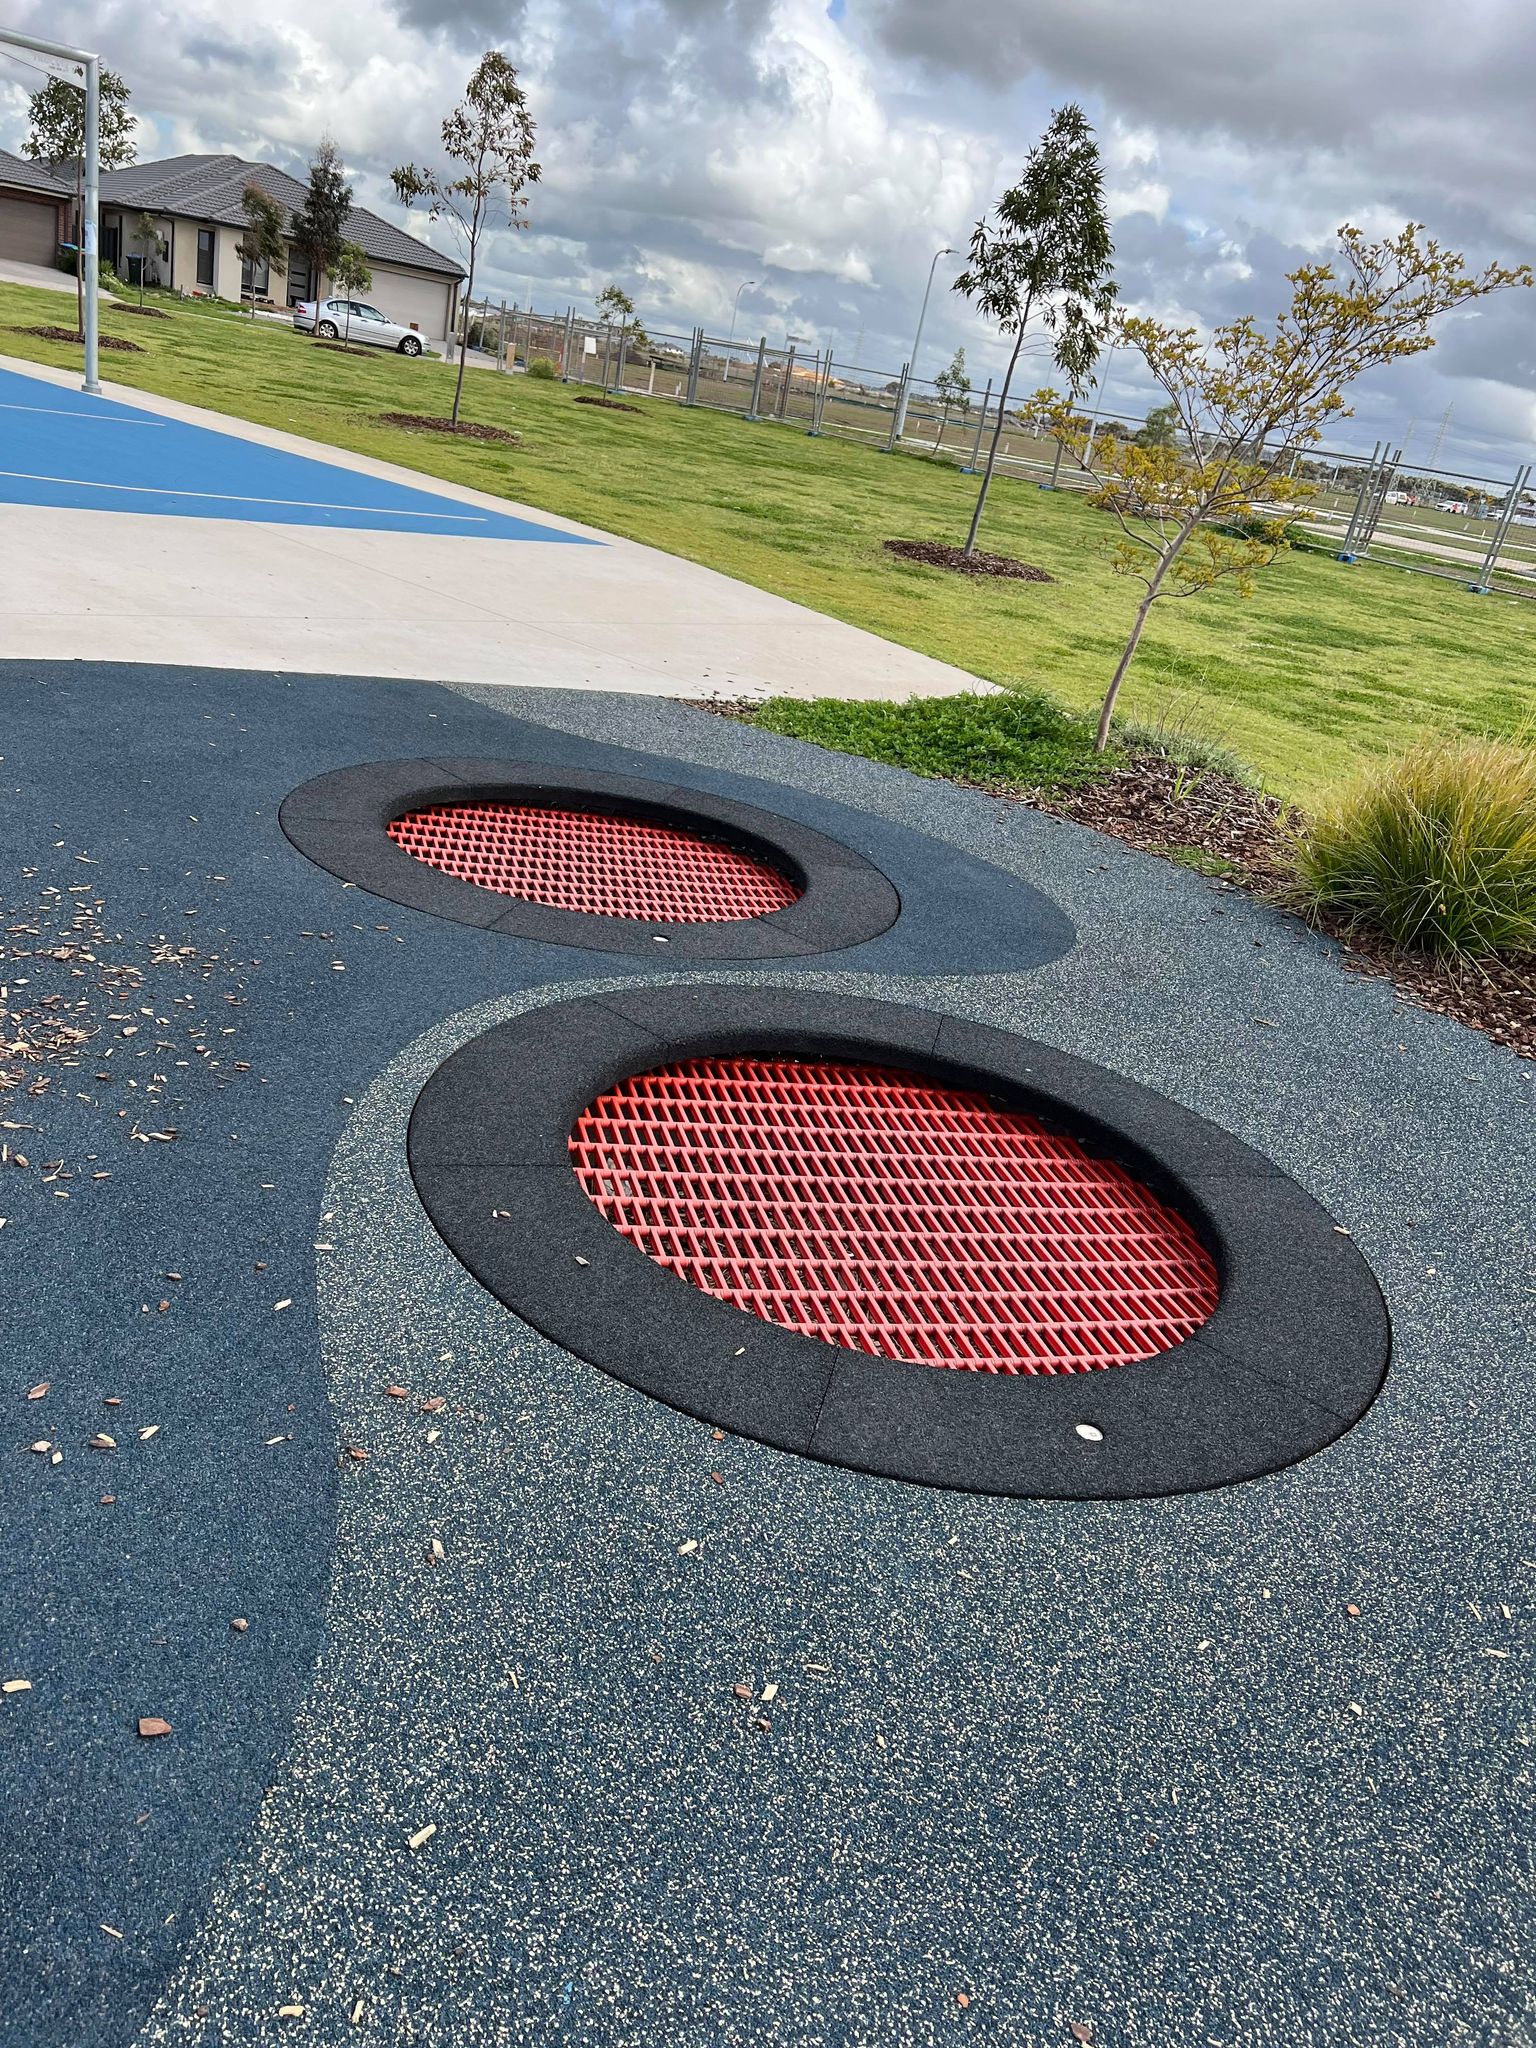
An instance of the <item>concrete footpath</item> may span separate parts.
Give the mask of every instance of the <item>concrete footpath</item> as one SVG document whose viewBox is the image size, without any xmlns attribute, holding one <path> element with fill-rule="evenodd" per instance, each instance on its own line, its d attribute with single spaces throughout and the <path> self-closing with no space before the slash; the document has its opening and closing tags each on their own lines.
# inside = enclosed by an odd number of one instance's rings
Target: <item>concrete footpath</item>
<svg viewBox="0 0 1536 2048">
<path fill-rule="evenodd" d="M 967 673 L 663 552 L 408 470 L 115 385 L 87 400 L 73 375 L 0 357 L 0 614 L 6 655 L 17 658 L 191 663 L 203 667 L 703 696 L 780 694 L 902 698 L 979 687 Z M 175 428 L 165 444 L 125 429 L 160 424 Z"/>
</svg>

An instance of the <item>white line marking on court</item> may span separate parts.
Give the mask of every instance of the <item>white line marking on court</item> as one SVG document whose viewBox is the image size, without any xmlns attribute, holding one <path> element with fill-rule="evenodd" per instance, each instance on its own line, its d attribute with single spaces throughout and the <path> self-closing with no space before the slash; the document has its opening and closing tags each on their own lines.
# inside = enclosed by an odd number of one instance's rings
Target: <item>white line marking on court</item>
<svg viewBox="0 0 1536 2048">
<path fill-rule="evenodd" d="M 141 496 L 186 498 L 204 501 L 272 506 L 290 509 L 331 509 L 344 512 L 365 512 L 380 516 L 407 519 L 425 518 L 486 524 L 489 515 L 477 514 L 467 508 L 457 512 L 442 513 L 401 510 L 364 504 L 297 500 L 194 491 L 147 485 L 106 483 L 34 473 L 0 470 L 0 479 L 43 482 L 90 490 L 125 492 Z"/>
<path fill-rule="evenodd" d="M 0 401 L 0 409 L 65 417 L 97 424 L 125 425 L 163 428 L 172 422 L 150 418 L 136 418 L 94 413 L 84 409 L 53 408 L 16 404 Z"/>
</svg>

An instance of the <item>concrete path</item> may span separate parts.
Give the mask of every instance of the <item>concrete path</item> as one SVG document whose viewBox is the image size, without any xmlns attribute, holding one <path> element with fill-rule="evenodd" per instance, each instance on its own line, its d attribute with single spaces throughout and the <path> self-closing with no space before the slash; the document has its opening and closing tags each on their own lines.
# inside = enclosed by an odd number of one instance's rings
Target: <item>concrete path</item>
<svg viewBox="0 0 1536 2048">
<path fill-rule="evenodd" d="M 204 666 L 690 695 L 825 695 L 902 698 L 980 687 L 971 675 L 678 558 L 421 474 L 113 385 L 102 400 L 83 399 L 74 376 L 0 358 L 0 613 L 8 655 L 44 659 L 172 660 Z M 173 435 L 130 439 L 133 423 L 174 425 Z"/>
</svg>

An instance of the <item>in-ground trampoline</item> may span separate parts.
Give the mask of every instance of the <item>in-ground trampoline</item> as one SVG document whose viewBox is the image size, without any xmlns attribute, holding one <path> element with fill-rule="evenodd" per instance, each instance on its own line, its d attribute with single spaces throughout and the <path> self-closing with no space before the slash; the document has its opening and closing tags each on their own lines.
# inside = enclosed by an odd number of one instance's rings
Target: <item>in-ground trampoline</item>
<svg viewBox="0 0 1536 2048">
<path fill-rule="evenodd" d="M 421 1093 L 409 1129 L 410 1168 L 427 1211 L 456 1255 L 508 1308 L 582 1358 L 682 1410 L 784 1449 L 899 1479 L 1001 1494 L 1104 1498 L 1180 1492 L 1230 1483 L 1291 1464 L 1338 1438 L 1369 1406 L 1387 1369 L 1390 1328 L 1376 1283 L 1347 1234 L 1277 1166 L 1165 1098 L 1048 1046 L 925 1011 L 791 990 L 660 987 L 551 1005 L 497 1027 L 450 1057 Z"/>
</svg>

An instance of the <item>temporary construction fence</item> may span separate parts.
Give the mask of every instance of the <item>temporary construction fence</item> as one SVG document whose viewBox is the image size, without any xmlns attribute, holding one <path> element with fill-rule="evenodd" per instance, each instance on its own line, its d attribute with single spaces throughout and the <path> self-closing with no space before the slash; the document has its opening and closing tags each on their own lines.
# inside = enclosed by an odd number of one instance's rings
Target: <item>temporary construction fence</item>
<svg viewBox="0 0 1536 2048">
<path fill-rule="evenodd" d="M 997 472 L 1050 489 L 1094 493 L 1095 483 L 1053 437 L 1019 418 L 1016 398 L 1000 419 L 992 384 L 958 397 L 903 365 L 894 375 L 789 336 L 781 345 L 712 337 L 701 326 L 686 334 L 646 331 L 629 324 L 480 301 L 462 312 L 472 341 L 503 371 L 523 370 L 541 357 L 559 379 L 620 399 L 648 397 L 851 440 L 882 451 L 923 454 L 973 473 L 983 467 L 992 438 L 998 433 Z M 1289 500 L 1282 477 L 1270 494 L 1268 510 L 1295 516 L 1302 543 L 1334 555 L 1342 565 L 1366 563 L 1455 580 L 1474 593 L 1536 598 L 1536 493 L 1528 463 L 1502 479 L 1404 463 L 1403 451 L 1379 442 L 1371 455 L 1318 448 L 1296 458 L 1289 468 L 1313 486 L 1313 496 Z M 1125 438 L 1144 431 L 1144 420 L 1083 401 L 1082 424 L 1096 436 Z"/>
</svg>

